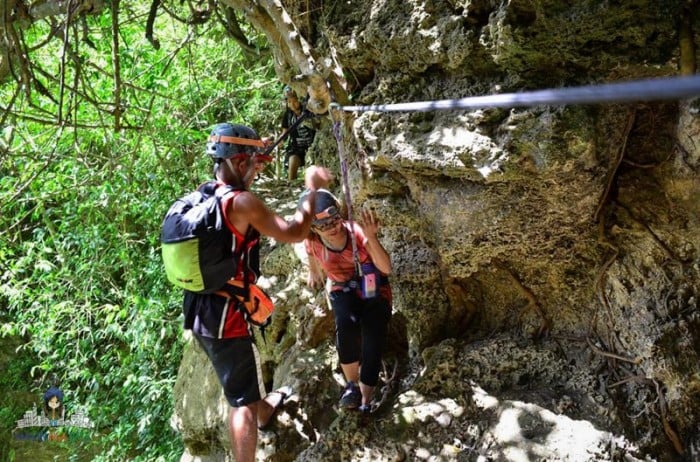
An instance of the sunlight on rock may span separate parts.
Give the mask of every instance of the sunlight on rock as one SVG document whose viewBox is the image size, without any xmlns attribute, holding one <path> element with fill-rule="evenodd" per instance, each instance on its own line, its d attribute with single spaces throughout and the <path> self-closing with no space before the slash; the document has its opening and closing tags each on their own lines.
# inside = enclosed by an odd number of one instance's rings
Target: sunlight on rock
<svg viewBox="0 0 700 462">
<path fill-rule="evenodd" d="M 492 173 L 501 171 L 502 165 L 506 162 L 508 157 L 506 153 L 500 149 L 496 148 L 491 148 L 488 153 L 484 152 L 485 156 L 479 156 L 479 160 L 474 162 L 476 167 L 485 180 Z"/>
<path fill-rule="evenodd" d="M 426 422 L 430 417 L 441 426 L 445 427 L 449 426 L 454 417 L 460 417 L 464 412 L 464 408 L 456 403 L 453 399 L 449 398 L 443 399 L 436 402 L 431 402 L 425 401 L 424 397 L 415 392 L 411 391 L 399 397 L 399 401 L 402 406 L 401 411 L 401 415 L 404 420 L 409 423 L 413 423 L 417 421 Z"/>
<path fill-rule="evenodd" d="M 417 459 L 423 460 L 427 460 L 431 455 L 430 451 L 424 448 L 417 448 L 415 452 L 415 455 Z"/>
<path fill-rule="evenodd" d="M 528 452 L 523 449 L 516 447 L 508 447 L 503 450 L 504 459 L 510 462 L 530 462 L 533 460 L 528 454 Z"/>
<path fill-rule="evenodd" d="M 466 146 L 471 147 L 475 147 L 481 143 L 481 138 L 486 138 L 481 135 L 462 127 L 451 127 L 432 131 L 428 137 L 428 144 L 438 144 L 450 147 L 462 147 Z"/>
<path fill-rule="evenodd" d="M 456 440 L 456 444 L 444 444 L 440 454 L 441 456 L 446 457 L 450 460 L 453 460 L 457 455 L 463 451 L 462 443 L 458 440 Z"/>
<path fill-rule="evenodd" d="M 418 403 L 422 403 L 424 400 L 423 396 L 416 392 L 411 390 L 410 390 L 405 393 L 401 394 L 398 398 L 401 405 L 406 405 Z"/>
<path fill-rule="evenodd" d="M 476 386 L 472 387 L 473 392 L 473 396 L 472 398 L 476 405 L 480 407 L 485 409 L 489 409 L 497 407 L 499 403 L 498 399 L 494 397 L 487 394 L 484 390 Z"/>
<path fill-rule="evenodd" d="M 382 455 L 379 451 L 373 450 L 369 448 L 363 448 L 361 449 L 357 449 L 354 453 L 351 460 L 354 462 L 375 462 L 379 460 L 386 460 L 385 456 Z M 399 449 L 390 444 L 389 452 L 395 452 L 396 456 L 395 456 L 394 460 L 401 460 L 399 455 L 403 452 Z"/>
<path fill-rule="evenodd" d="M 264 276 L 260 275 L 256 281 L 256 285 L 265 290 L 270 290 L 273 285 L 277 284 L 278 280 L 279 279 L 275 276 Z"/>
<path fill-rule="evenodd" d="M 304 244 L 303 242 L 299 242 L 292 245 L 295 256 L 300 260 L 303 265 L 308 265 L 308 256 L 305 250 Z"/>
<path fill-rule="evenodd" d="M 558 414 L 531 403 L 506 400 L 500 401 L 477 386 L 473 386 L 473 400 L 478 407 L 494 412 L 496 420 L 487 431 L 488 438 L 494 440 L 497 445 L 502 447 L 506 461 L 525 462 L 533 460 L 533 455 L 537 455 L 537 460 L 545 459 L 554 454 L 567 460 L 596 460 L 596 456 L 612 443 L 616 446 L 632 449 L 632 445 L 623 438 L 595 428 L 592 423 L 584 420 L 574 420 L 563 414 Z"/>
<path fill-rule="evenodd" d="M 388 138 L 388 145 L 392 152 L 396 154 L 393 157 L 407 158 L 412 159 L 417 159 L 421 157 L 415 146 L 411 142 L 407 140 L 404 133 L 398 133 L 397 135 L 392 137 Z"/>
<path fill-rule="evenodd" d="M 328 310 L 326 307 L 316 304 L 309 304 L 308 307 L 313 317 L 318 318 L 324 317 L 328 315 Z"/>
<path fill-rule="evenodd" d="M 520 441 L 523 439 L 518 421 L 521 414 L 521 411 L 517 409 L 505 409 L 500 413 L 499 420 L 493 431 L 495 435 L 499 440 L 506 441 Z"/>
<path fill-rule="evenodd" d="M 485 178 L 486 178 L 497 169 L 489 165 L 486 165 L 478 168 L 477 169 L 481 175 Z"/>
<path fill-rule="evenodd" d="M 298 403 L 298 395 L 294 394 L 285 402 L 285 405 L 290 405 L 295 411 L 282 410 L 277 416 L 277 424 L 280 429 L 284 427 L 293 428 L 300 437 L 308 442 L 318 441 L 319 435 L 313 426 L 309 424 L 309 416 L 304 407 L 299 407 Z"/>
</svg>

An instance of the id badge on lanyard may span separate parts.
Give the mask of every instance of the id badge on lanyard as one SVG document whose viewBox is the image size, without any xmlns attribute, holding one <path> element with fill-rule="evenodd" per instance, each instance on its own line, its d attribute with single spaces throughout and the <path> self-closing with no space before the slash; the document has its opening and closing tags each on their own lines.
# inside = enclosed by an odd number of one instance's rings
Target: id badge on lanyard
<svg viewBox="0 0 700 462">
<path fill-rule="evenodd" d="M 377 294 L 377 277 L 376 270 L 373 264 L 369 263 L 370 264 L 363 264 L 362 267 L 363 275 L 361 279 L 361 286 L 362 298 L 365 299 L 374 298 Z"/>
</svg>

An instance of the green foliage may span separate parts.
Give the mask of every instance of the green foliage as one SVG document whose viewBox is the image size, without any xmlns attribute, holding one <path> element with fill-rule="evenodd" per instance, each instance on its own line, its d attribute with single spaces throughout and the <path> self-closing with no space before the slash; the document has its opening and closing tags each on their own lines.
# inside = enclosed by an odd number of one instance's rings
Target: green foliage
<svg viewBox="0 0 700 462">
<path fill-rule="evenodd" d="M 16 421 L 34 403 L 32 394 L 24 392 L 30 379 L 28 372 L 33 364 L 34 358 L 23 352 L 17 352 L 16 350 L 22 342 L 18 337 L 0 338 L 0 368 L 3 372 L 0 376 L 0 393 L 3 397 L 3 403 L 0 407 L 0 460 L 9 460 L 11 454 L 9 444 Z"/>
<path fill-rule="evenodd" d="M 159 228 L 163 216 L 172 200 L 210 176 L 210 162 L 204 155 L 204 142 L 210 126 L 220 121 L 245 122 L 264 134 L 277 128 L 279 89 L 269 57 L 247 58 L 213 21 L 196 28 L 160 15 L 154 28 L 161 45 L 157 51 L 144 37 L 146 3 L 121 1 L 119 37 L 121 130 L 115 131 L 111 19 L 109 12 L 87 18 L 89 45 L 71 41 L 71 57 L 61 64 L 62 40 L 53 40 L 31 51 L 29 59 L 43 71 L 35 73 L 53 98 L 34 91 L 28 94 L 11 83 L 0 88 L 0 105 L 10 109 L 0 139 L 0 309 L 8 314 L 0 333 L 28 338 L 21 348 L 36 360 L 20 363 L 26 374 L 10 374 L 14 387 L 42 395 L 55 375 L 66 394 L 66 402 L 84 405 L 101 436 L 90 443 L 101 448 L 93 460 L 178 460 L 183 443 L 169 426 L 173 408 L 172 391 L 181 355 L 181 295 L 167 284 L 160 259 Z M 26 32 L 27 44 L 38 44 L 47 38 L 48 24 L 37 24 Z M 22 413 L 0 413 L 0 423 L 9 428 Z M 65 81 L 75 85 L 79 91 L 60 91 L 61 71 Z M 251 38 L 262 46 L 262 37 Z"/>
</svg>

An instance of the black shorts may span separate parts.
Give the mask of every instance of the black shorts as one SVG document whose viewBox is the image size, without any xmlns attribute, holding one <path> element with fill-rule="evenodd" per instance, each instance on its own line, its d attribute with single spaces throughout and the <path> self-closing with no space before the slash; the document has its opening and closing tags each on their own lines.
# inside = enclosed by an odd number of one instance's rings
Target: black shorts
<svg viewBox="0 0 700 462">
<path fill-rule="evenodd" d="M 289 164 L 289 160 L 291 156 L 295 156 L 299 157 L 300 161 L 300 166 L 305 166 L 305 158 L 306 152 L 308 148 L 303 149 L 299 148 L 300 149 L 287 149 L 285 154 L 284 165 L 285 168 L 288 168 Z"/>
<path fill-rule="evenodd" d="M 244 337 L 225 339 L 220 339 L 204 337 L 194 334 L 195 337 L 206 353 L 213 365 L 223 389 L 226 398 L 232 407 L 241 407 L 263 399 L 266 395 L 261 366 L 261 360 L 257 349 L 251 337 Z"/>
<path fill-rule="evenodd" d="M 376 386 L 381 368 L 381 361 L 387 338 L 388 328 L 392 313 L 391 303 L 385 298 L 380 296 L 369 299 L 361 299 L 356 291 L 332 291 L 329 296 L 335 319 L 336 327 L 336 347 L 340 363 L 344 365 L 360 361 L 362 366 L 360 370 L 360 379 L 362 383 L 371 386 Z"/>
</svg>

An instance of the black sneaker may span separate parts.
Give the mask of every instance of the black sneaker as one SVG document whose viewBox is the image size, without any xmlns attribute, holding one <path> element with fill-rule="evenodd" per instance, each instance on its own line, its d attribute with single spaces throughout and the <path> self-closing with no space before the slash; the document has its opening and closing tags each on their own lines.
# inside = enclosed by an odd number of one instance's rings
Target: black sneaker
<svg viewBox="0 0 700 462">
<path fill-rule="evenodd" d="M 348 382 L 341 396 L 339 404 L 341 408 L 348 409 L 355 409 L 359 407 L 361 403 L 362 399 L 361 393 L 359 389 L 358 385 L 353 382 Z"/>
</svg>

